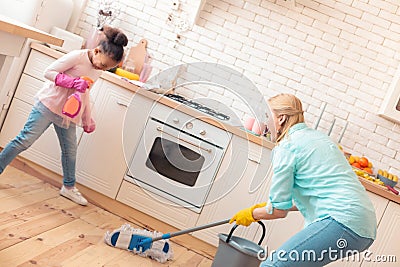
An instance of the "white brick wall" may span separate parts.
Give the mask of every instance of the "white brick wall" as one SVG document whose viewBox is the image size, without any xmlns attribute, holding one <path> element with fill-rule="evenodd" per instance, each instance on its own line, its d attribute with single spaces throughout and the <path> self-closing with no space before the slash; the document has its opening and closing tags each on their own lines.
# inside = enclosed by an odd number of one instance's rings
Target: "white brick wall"
<svg viewBox="0 0 400 267">
<path fill-rule="evenodd" d="M 113 24 L 123 29 L 130 39 L 130 45 L 134 45 L 144 38 L 148 39 L 148 50 L 154 57 L 154 67 L 153 74 L 174 65 L 202 60 L 226 65 L 245 74 L 259 89 L 266 98 L 281 92 L 292 92 L 301 98 L 306 109 L 306 115 L 309 125 L 313 124 L 319 114 L 322 102 L 328 103 L 319 128 L 326 132 L 335 117 L 336 123 L 332 133 L 332 138 L 337 138 L 347 120 L 349 124 L 341 145 L 354 154 L 367 156 L 377 167 L 400 173 L 400 126 L 384 119 L 376 115 L 400 62 L 400 0 L 354 0 L 350 1 L 338 0 L 296 0 L 296 8 L 289 1 L 275 0 L 207 0 L 198 20 L 191 30 L 182 33 L 181 43 L 175 43 L 176 29 L 167 24 L 167 17 L 170 10 L 170 0 L 139 0 L 135 1 L 119 0 L 124 7 L 119 19 Z M 86 37 L 95 21 L 96 11 L 100 0 L 89 0 L 76 33 Z M 226 101 L 226 94 L 218 90 L 207 90 L 204 94 Z M 246 107 L 239 101 L 229 101 L 238 114 L 244 114 Z M 199 1 L 182 0 L 182 9 L 192 12 L 194 2 L 198 5 Z M 192 14 L 186 14 L 190 20 Z"/>
</svg>

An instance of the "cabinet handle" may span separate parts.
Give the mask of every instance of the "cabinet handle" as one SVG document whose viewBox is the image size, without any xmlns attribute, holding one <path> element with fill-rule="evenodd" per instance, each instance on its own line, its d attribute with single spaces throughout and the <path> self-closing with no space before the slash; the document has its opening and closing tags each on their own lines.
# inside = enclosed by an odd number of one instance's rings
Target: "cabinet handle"
<svg viewBox="0 0 400 267">
<path fill-rule="evenodd" d="M 117 99 L 117 104 L 124 107 L 128 107 L 128 104 L 122 101 L 118 100 Z"/>
<path fill-rule="evenodd" d="M 248 160 L 257 164 L 260 164 L 261 163 L 260 160 L 253 159 L 248 157 Z"/>
</svg>

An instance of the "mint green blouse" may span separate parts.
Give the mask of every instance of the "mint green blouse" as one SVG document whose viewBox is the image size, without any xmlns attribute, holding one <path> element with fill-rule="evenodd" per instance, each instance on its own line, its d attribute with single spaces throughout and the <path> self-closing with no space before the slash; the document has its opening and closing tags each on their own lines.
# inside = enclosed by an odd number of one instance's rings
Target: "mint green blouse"
<svg viewBox="0 0 400 267">
<path fill-rule="evenodd" d="M 349 228 L 362 237 L 375 239 L 377 223 L 374 208 L 364 188 L 353 171 L 342 152 L 334 142 L 325 134 L 310 128 L 304 123 L 298 123 L 290 128 L 288 134 L 273 150 L 272 158 L 273 174 L 269 197 L 270 202 L 269 206 L 278 209 L 287 210 L 295 204 L 305 219 L 305 227 L 313 222 L 330 217 Z"/>
</svg>

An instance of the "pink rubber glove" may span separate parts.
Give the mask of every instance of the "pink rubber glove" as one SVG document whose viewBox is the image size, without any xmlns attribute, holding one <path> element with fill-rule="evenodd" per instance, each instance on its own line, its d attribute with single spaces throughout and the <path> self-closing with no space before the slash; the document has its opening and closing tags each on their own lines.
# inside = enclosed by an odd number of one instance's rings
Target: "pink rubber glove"
<svg viewBox="0 0 400 267">
<path fill-rule="evenodd" d="M 95 122 L 92 118 L 90 122 L 88 125 L 83 125 L 84 132 L 87 133 L 91 133 L 95 130 L 96 126 Z"/>
<path fill-rule="evenodd" d="M 66 74 L 62 73 L 58 73 L 55 79 L 55 83 L 58 87 L 59 86 L 67 88 L 73 88 L 77 90 L 78 92 L 85 93 L 86 89 L 89 88 L 89 84 L 86 80 L 79 77 L 74 77 L 76 78 L 71 77 Z"/>
</svg>

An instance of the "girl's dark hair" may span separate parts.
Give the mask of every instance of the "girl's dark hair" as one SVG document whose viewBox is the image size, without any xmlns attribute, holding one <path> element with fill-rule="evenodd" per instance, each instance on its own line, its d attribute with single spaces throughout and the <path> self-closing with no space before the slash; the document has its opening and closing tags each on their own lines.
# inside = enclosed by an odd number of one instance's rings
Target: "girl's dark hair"
<svg viewBox="0 0 400 267">
<path fill-rule="evenodd" d="M 103 53 L 104 53 L 111 57 L 115 62 L 119 62 L 123 59 L 124 53 L 124 48 L 128 43 L 128 39 L 126 35 L 120 30 L 119 29 L 108 26 L 105 25 L 102 29 L 103 33 L 105 37 L 100 43 L 99 45 Z"/>
</svg>

